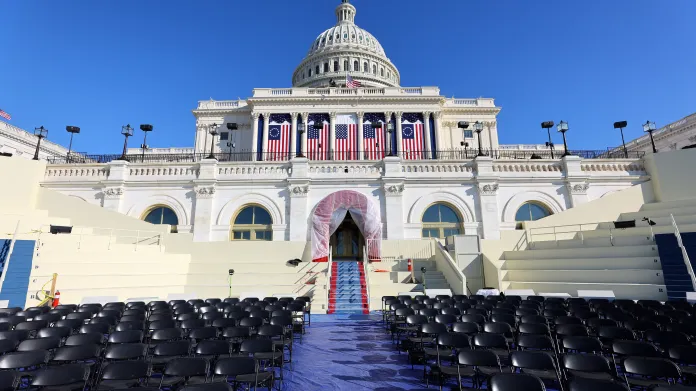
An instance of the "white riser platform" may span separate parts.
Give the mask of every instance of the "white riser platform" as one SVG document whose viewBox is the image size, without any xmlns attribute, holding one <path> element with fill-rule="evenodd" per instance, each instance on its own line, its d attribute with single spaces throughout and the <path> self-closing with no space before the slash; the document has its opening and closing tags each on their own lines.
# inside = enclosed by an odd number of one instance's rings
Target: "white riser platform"
<svg viewBox="0 0 696 391">
<path fill-rule="evenodd" d="M 633 269 L 662 270 L 661 263 L 658 257 L 630 257 L 626 258 L 581 258 L 559 259 L 512 260 L 504 260 L 503 269 L 510 270 L 596 270 L 605 269 L 610 270 Z"/>
<path fill-rule="evenodd" d="M 607 284 L 624 283 L 647 284 L 664 284 L 664 278 L 661 270 L 635 270 L 626 269 L 622 270 L 511 270 L 503 271 L 503 281 L 515 281 L 571 283 L 588 283 Z"/>
</svg>

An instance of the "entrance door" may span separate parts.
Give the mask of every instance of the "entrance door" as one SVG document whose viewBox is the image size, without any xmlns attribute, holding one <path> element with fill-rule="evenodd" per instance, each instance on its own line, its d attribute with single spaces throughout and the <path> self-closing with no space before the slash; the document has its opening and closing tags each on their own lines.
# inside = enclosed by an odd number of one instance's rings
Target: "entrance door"
<svg viewBox="0 0 696 391">
<path fill-rule="evenodd" d="M 360 258 L 362 255 L 362 249 L 364 242 L 361 232 L 348 213 L 342 224 L 338 228 L 336 232 L 332 235 L 331 240 L 332 252 L 334 257 L 343 257 Z"/>
</svg>

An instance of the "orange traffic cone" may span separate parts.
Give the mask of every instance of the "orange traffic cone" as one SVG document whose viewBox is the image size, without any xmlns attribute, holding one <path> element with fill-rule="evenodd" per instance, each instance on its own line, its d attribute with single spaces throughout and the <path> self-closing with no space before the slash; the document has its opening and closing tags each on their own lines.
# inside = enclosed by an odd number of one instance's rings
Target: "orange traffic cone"
<svg viewBox="0 0 696 391">
<path fill-rule="evenodd" d="M 53 299 L 52 303 L 52 307 L 54 308 L 59 305 L 60 299 L 60 291 L 56 291 L 56 292 Z"/>
</svg>

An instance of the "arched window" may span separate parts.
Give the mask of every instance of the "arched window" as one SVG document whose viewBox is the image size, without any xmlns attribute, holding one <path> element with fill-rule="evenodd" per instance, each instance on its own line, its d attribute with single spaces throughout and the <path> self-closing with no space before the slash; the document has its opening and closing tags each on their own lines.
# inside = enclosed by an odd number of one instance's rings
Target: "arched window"
<svg viewBox="0 0 696 391">
<path fill-rule="evenodd" d="M 339 63 L 338 61 L 334 61 L 334 72 L 338 72 L 339 70 Z"/>
<path fill-rule="evenodd" d="M 250 205 L 243 208 L 235 217 L 232 227 L 232 240 L 264 240 L 268 241 L 272 240 L 272 227 L 271 229 L 272 220 L 270 214 L 263 207 L 255 205 Z"/>
<path fill-rule="evenodd" d="M 463 231 L 461 220 L 459 216 L 454 209 L 447 205 L 442 203 L 437 203 L 430 206 L 423 215 L 422 220 L 422 236 L 425 238 L 438 238 L 445 239 L 447 236 L 458 235 Z"/>
<path fill-rule="evenodd" d="M 377 73 L 377 66 L 375 65 L 373 65 L 373 74 L 376 75 Z"/>
<path fill-rule="evenodd" d="M 342 70 L 347 71 L 349 70 L 349 62 L 348 60 L 344 60 L 344 69 Z"/>
<path fill-rule="evenodd" d="M 354 61 L 353 71 L 359 71 L 359 63 L 356 59 L 356 61 Z"/>
<path fill-rule="evenodd" d="M 534 221 L 548 216 L 552 214 L 548 208 L 538 203 L 532 202 L 527 202 L 520 207 L 516 213 L 515 218 L 516 221 Z"/>
<path fill-rule="evenodd" d="M 308 70 L 308 76 L 311 77 L 312 75 L 312 70 L 310 67 Z"/>
<path fill-rule="evenodd" d="M 324 63 L 324 72 L 327 73 L 329 72 L 329 63 L 327 62 L 328 63 Z"/>
<path fill-rule="evenodd" d="M 368 63 L 366 62 L 364 62 L 363 67 L 363 72 L 368 73 L 369 71 Z"/>
<path fill-rule="evenodd" d="M 145 216 L 143 220 L 152 224 L 160 225 L 165 224 L 171 225 L 171 233 L 177 233 L 178 218 L 176 214 L 173 210 L 168 207 L 160 205 L 158 205 L 149 209 Z"/>
<path fill-rule="evenodd" d="M 315 71 L 315 75 L 316 74 L 318 75 L 320 72 L 320 66 L 318 65 L 316 65 Z"/>
<path fill-rule="evenodd" d="M 384 77 L 384 70 L 382 67 L 380 70 L 380 76 L 383 77 Z"/>
</svg>

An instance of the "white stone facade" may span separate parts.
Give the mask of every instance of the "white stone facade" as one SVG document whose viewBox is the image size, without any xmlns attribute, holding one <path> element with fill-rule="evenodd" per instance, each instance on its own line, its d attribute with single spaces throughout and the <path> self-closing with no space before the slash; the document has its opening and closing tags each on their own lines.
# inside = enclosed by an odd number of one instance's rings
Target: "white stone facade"
<svg viewBox="0 0 696 391">
<path fill-rule="evenodd" d="M 679 120 L 654 131 L 653 136 L 656 148 L 658 152 L 678 150 L 688 146 L 696 145 L 696 112 Z M 652 153 L 652 146 L 649 135 L 646 134 L 638 138 L 630 141 L 625 144 L 628 151 L 643 151 L 647 153 Z"/>
<path fill-rule="evenodd" d="M 5 122 L 0 120 L 0 152 L 5 153 L 10 153 L 14 156 L 23 158 L 32 159 L 34 156 L 38 139 L 34 134 Z M 62 146 L 49 141 L 46 139 L 42 139 L 39 151 L 39 159 L 44 160 L 50 157 L 64 157 L 68 154 L 68 149 Z"/>
</svg>

